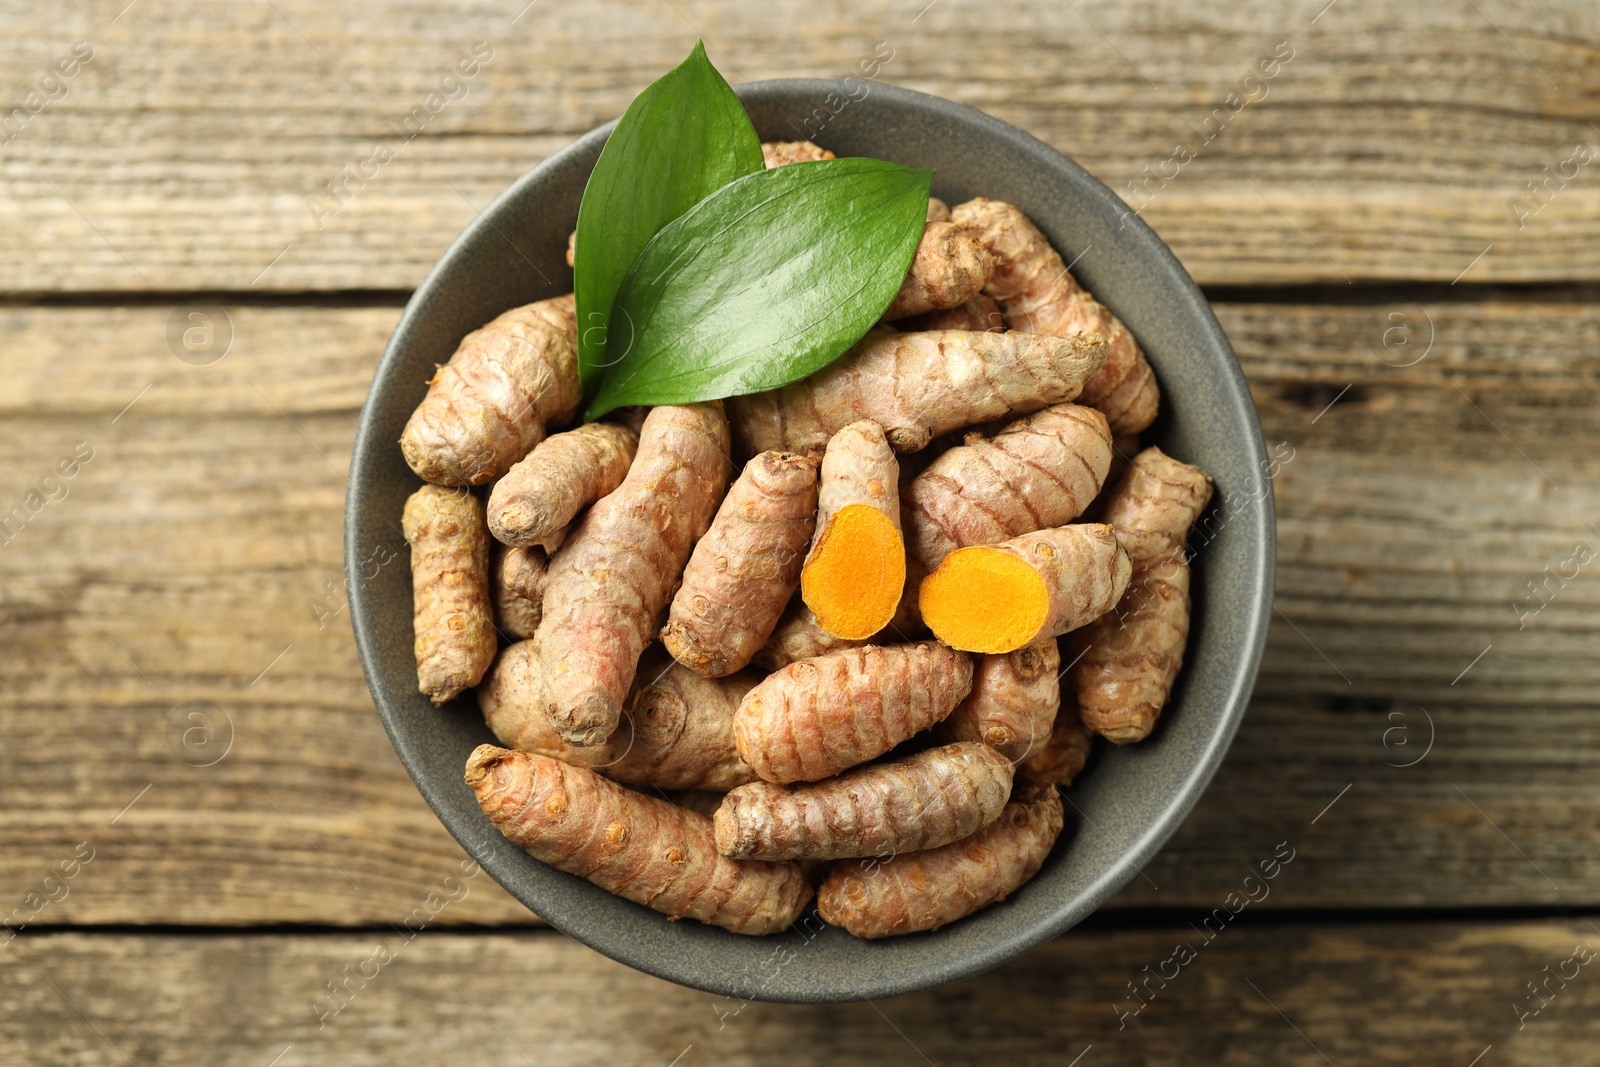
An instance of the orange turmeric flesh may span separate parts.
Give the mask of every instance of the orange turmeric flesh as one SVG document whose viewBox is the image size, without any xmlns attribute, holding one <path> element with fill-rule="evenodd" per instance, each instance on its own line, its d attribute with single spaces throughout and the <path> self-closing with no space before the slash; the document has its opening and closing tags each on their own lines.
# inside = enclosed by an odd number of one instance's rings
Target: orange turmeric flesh
<svg viewBox="0 0 1600 1067">
<path fill-rule="evenodd" d="M 920 604 L 925 623 L 945 642 L 962 650 L 992 654 L 1007 653 L 1032 641 L 1045 623 L 1049 608 L 1049 596 L 1043 577 L 1023 560 L 1004 552 L 980 546 L 954 551 L 921 585 Z"/>
<path fill-rule="evenodd" d="M 946 644 L 963 651 L 997 654 L 1010 652 L 1035 640 L 1060 635 L 1098 619 L 1116 605 L 1127 586 L 1132 566 L 1112 527 L 1104 524 L 1074 524 L 1025 534 L 994 545 L 969 547 L 952 552 L 920 586 L 919 604 L 925 624 Z"/>
<path fill-rule="evenodd" d="M 904 586 L 906 562 L 898 493 L 899 463 L 881 425 L 863 418 L 840 428 L 828 441 L 820 462 L 815 536 L 801 572 L 801 596 L 822 630 L 836 640 L 863 640 L 874 635 L 893 618 Z"/>
<path fill-rule="evenodd" d="M 802 597 L 826 632 L 842 639 L 857 640 L 867 639 L 883 628 L 895 614 L 905 582 L 905 554 L 900 532 L 886 513 L 868 504 L 851 504 L 839 510 L 821 533 L 802 574 Z"/>
</svg>

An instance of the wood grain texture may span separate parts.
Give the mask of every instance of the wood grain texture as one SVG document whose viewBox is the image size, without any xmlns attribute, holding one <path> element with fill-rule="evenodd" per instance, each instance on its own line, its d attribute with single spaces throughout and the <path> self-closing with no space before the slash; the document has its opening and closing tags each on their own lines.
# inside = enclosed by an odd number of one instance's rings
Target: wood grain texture
<svg viewBox="0 0 1600 1067">
<path fill-rule="evenodd" d="M 3 874 L 8 910 L 81 841 L 97 855 L 40 922 L 260 923 L 299 917 L 350 924 L 409 913 L 463 856 L 419 797 L 382 733 L 362 678 L 344 606 L 341 519 L 354 417 L 396 309 L 232 309 L 233 347 L 215 364 L 195 367 L 174 357 L 165 338 L 171 308 L 8 309 L 3 330 L 29 359 L 6 362 L 6 424 L 14 428 L 7 508 L 83 440 L 95 449 L 60 500 L 50 502 L 0 552 L 8 587 L 0 598 L 0 633 L 20 644 L 6 660 L 8 723 L 21 733 L 7 744 L 4 821 L 19 843 Z M 530 921 L 526 910 L 485 879 L 480 889 L 440 917 L 440 922 Z M 39 758 L 71 739 L 87 739 L 59 758 Z M 404 566 L 404 543 L 397 524 L 393 544 Z"/>
<path fill-rule="evenodd" d="M 401 770 L 376 720 L 342 611 L 340 521 L 356 411 L 396 309 L 232 306 L 229 353 L 208 367 L 180 362 L 167 346 L 171 307 L 0 307 L 0 407 L 6 509 L 83 440 L 96 454 L 0 553 L 0 684 L 7 710 L 0 723 L 0 902 L 11 908 L 83 840 L 97 857 L 38 923 L 383 923 L 407 914 L 462 857 Z M 1254 387 L 1268 440 L 1295 449 L 1277 480 L 1281 548 L 1275 619 L 1255 701 L 1222 772 L 1186 825 L 1117 904 L 1212 908 L 1282 839 L 1300 856 L 1263 906 L 1591 905 L 1600 900 L 1600 861 L 1593 849 L 1600 728 L 1592 712 L 1600 671 L 1593 653 L 1600 588 L 1587 568 L 1518 629 L 1527 583 L 1567 558 L 1575 541 L 1600 547 L 1594 453 L 1600 313 L 1589 302 L 1218 306 Z M 1369 349 L 1404 364 L 1380 339 L 1392 312 L 1434 324 L 1434 348 L 1411 368 L 1388 366 Z M 527 911 L 486 882 L 438 923 L 530 922 Z"/>
<path fill-rule="evenodd" d="M 1511 1065 L 1590 1062 L 1600 1031 L 1600 983 L 1591 964 L 1566 963 L 1579 945 L 1600 953 L 1600 933 L 1592 921 L 1324 925 L 1257 923 L 1247 913 L 1208 944 L 1188 926 L 1134 931 L 1080 929 L 980 978 L 890 1001 L 829 1006 L 775 1006 L 696 992 L 636 973 L 550 931 L 469 935 L 426 931 L 409 941 L 389 930 L 347 935 L 170 936 L 26 934 L 7 946 L 0 993 L 14 1009 L 0 1016 L 0 1041 L 17 1063 L 100 1063 L 261 1065 L 457 1063 L 466 1049 L 481 1064 L 762 1064 L 781 1048 L 785 1063 L 1066 1063 L 1284 1065 L 1466 1063 L 1492 1047 L 1486 1062 Z M 1550 979 L 1540 1013 L 1519 1022 L 1518 1012 L 1540 1007 L 1525 986 L 1564 969 L 1571 980 Z M 1160 970 L 1175 978 L 1149 978 L 1142 1010 L 1126 986 Z M 1196 954 L 1180 971 L 1167 962 L 1180 942 Z M 789 966 L 806 966 L 802 948 Z"/>
<path fill-rule="evenodd" d="M 366 5 L 105 0 L 50 8 L 0 0 L 7 52 L 0 109 L 21 105 L 80 40 L 94 55 L 36 115 L 0 114 L 0 633 L 0 1059 L 0 1063 L 143 1064 L 642 1063 L 799 1062 L 1134 1064 L 1574 1064 L 1594 1061 L 1600 1026 L 1594 967 L 1553 979 L 1579 945 L 1600 950 L 1598 562 L 1572 563 L 1600 542 L 1600 160 L 1573 167 L 1580 145 L 1600 149 L 1600 9 L 1517 0 L 1186 4 L 954 0 L 739 4 L 729 0 L 382 0 Z M 738 1003 L 637 974 L 551 931 L 469 862 L 419 797 L 384 736 L 362 678 L 343 604 L 341 522 L 355 417 L 401 302 L 457 233 L 518 175 L 622 109 L 638 90 L 682 58 L 699 34 L 729 80 L 846 75 L 875 50 L 893 49 L 880 78 L 987 110 L 1069 153 L 1137 209 L 1215 295 L 1278 460 L 1279 563 L 1274 618 L 1254 702 L 1223 768 L 1184 827 L 1101 916 L 987 976 L 890 1002 L 812 1008 Z M 1282 843 L 1295 859 L 1213 944 L 1199 928 Z M 1175 979 L 1153 978 L 1181 942 L 1199 952 Z M 1241 80 L 1285 48 L 1294 54 L 1266 85 Z M 457 84 L 442 80 L 476 46 L 482 70 Z M 1229 117 L 1230 91 L 1255 98 Z"/>
<path fill-rule="evenodd" d="M 665 6 L 645 3 L 387 2 L 335 10 L 303 2 L 221 6 L 184 0 L 122 10 L 118 2 L 56 7 L 42 20 L 19 2 L 0 12 L 8 33 L 8 84 L 19 100 L 81 39 L 95 56 L 5 143 L 0 210 L 20 223 L 0 232 L 0 292 L 411 289 L 453 236 L 510 181 L 582 132 L 619 114 L 633 95 L 684 55 L 699 32 L 730 80 L 848 75 L 882 41 L 893 51 L 879 78 L 974 105 L 1035 134 L 1073 156 L 1137 206 L 1202 282 L 1345 282 L 1366 279 L 1525 281 L 1600 277 L 1600 189 L 1589 165 L 1569 163 L 1579 145 L 1600 145 L 1590 121 L 1600 81 L 1595 10 L 1528 3 L 1283 5 L 1266 0 L 1170 10 L 1164 5 L 1018 3 L 999 17 L 979 0 L 947 0 L 920 14 L 902 5 L 696 0 Z M 494 51 L 476 75 L 428 99 L 479 40 Z M 1262 62 L 1293 54 L 1269 82 L 1243 82 Z M 395 130 L 417 106 L 434 107 L 414 137 Z M 1554 175 L 1546 194 L 1529 198 L 1528 185 Z"/>
<path fill-rule="evenodd" d="M 1249 375 L 1268 441 L 1288 441 L 1295 452 L 1276 480 L 1279 556 L 1274 624 L 1249 718 L 1218 778 L 1182 831 L 1120 899 L 1158 904 L 1210 862 L 1206 851 L 1250 836 L 1262 811 L 1303 851 L 1280 904 L 1368 905 L 1441 904 L 1447 882 L 1473 903 L 1571 902 L 1600 876 L 1585 808 L 1596 800 L 1593 654 L 1599 594 L 1590 566 L 1558 580 L 1578 545 L 1600 553 L 1595 453 L 1600 370 L 1592 303 L 1493 303 L 1300 307 L 1237 304 L 1217 308 Z"/>
</svg>

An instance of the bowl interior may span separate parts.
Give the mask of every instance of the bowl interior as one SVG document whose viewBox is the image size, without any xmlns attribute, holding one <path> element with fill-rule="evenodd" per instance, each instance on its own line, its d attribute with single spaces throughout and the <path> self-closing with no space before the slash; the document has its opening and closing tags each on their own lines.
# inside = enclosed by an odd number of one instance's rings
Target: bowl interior
<svg viewBox="0 0 1600 1067">
<path fill-rule="evenodd" d="M 1142 438 L 1203 467 L 1216 478 L 1216 500 L 1195 538 L 1194 620 L 1183 674 L 1157 734 L 1135 747 L 1101 746 L 1089 771 L 1067 794 L 1067 828 L 1041 874 L 1005 902 L 937 931 L 877 942 L 860 941 L 811 917 L 782 937 L 753 939 L 688 921 L 676 923 L 539 863 L 506 841 L 481 814 L 461 776 L 472 747 L 493 740 L 470 697 L 438 710 L 415 690 L 408 555 L 398 526 L 403 502 L 419 483 L 403 460 L 396 442 L 436 363 L 446 362 L 462 336 L 510 307 L 571 291 L 564 251 L 585 182 L 610 127 L 591 132 L 525 175 L 483 212 L 447 252 L 409 302 L 375 376 L 355 443 L 347 511 L 347 572 L 353 576 L 352 618 L 366 675 L 385 728 L 421 792 L 456 839 L 511 893 L 561 930 L 619 961 L 661 977 L 738 999 L 834 1001 L 890 996 L 937 985 L 993 967 L 1081 921 L 1124 885 L 1176 829 L 1218 766 L 1244 711 L 1265 637 L 1273 570 L 1273 511 L 1265 455 L 1254 409 L 1234 355 L 1200 292 L 1163 243 L 1100 182 L 1045 144 L 974 109 L 896 87 L 873 85 L 865 99 L 852 100 L 841 81 L 789 80 L 742 85 L 737 89 L 764 140 L 810 138 L 841 155 L 866 155 L 936 170 L 933 193 L 953 204 L 978 195 L 1017 203 L 1053 241 L 1078 277 L 1132 329 L 1157 372 L 1163 391 L 1162 416 Z"/>
</svg>

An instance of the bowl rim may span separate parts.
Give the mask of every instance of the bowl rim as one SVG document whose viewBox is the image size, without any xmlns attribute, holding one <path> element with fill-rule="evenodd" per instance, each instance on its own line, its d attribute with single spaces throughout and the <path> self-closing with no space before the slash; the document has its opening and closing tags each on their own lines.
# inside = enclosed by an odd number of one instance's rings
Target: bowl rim
<svg viewBox="0 0 1600 1067">
<path fill-rule="evenodd" d="M 844 1002 L 917 992 L 988 971 L 1065 932 L 1101 907 L 1146 865 L 1184 822 L 1220 766 L 1244 716 L 1259 669 L 1270 621 L 1275 568 L 1275 504 L 1258 415 L 1243 446 L 1253 453 L 1258 505 L 1237 516 L 1251 549 L 1245 580 L 1260 593 L 1256 608 L 1240 619 L 1242 654 L 1227 675 L 1221 721 L 1193 759 L 1167 807 L 1119 857 L 1046 921 L 1007 930 L 977 951 L 944 961 L 935 974 L 894 972 L 842 989 L 816 991 L 788 986 L 754 996 L 726 976 L 678 965 L 588 922 L 563 923 L 561 911 L 536 904 L 503 876 L 511 873 L 505 859 L 485 854 L 479 827 L 460 825 L 444 799 L 445 784 L 431 778 L 376 679 L 379 635 L 365 582 L 350 585 L 350 618 L 365 679 L 386 732 L 409 776 L 443 825 L 471 856 L 515 897 L 552 926 L 602 954 L 638 970 L 694 989 L 746 999 L 796 1003 Z M 1127 239 L 1148 244 L 1153 268 L 1166 276 L 1172 295 L 1203 327 L 1207 341 L 1232 357 L 1215 373 L 1230 402 L 1257 411 L 1236 355 L 1199 287 L 1164 242 L 1111 189 L 1068 156 L 1025 131 L 970 106 L 892 84 L 873 81 L 870 93 L 980 130 L 1050 169 L 1076 171 L 1079 182 L 1073 194 L 1095 200 L 1099 209 L 1116 212 L 1133 232 Z M 408 330 L 433 298 L 446 269 L 493 230 L 496 213 L 572 156 L 598 147 L 617 125 L 614 119 L 576 138 L 521 175 L 484 207 L 451 243 L 412 294 L 393 329 L 364 398 L 350 464 L 344 520 L 346 573 L 360 573 L 364 512 L 361 492 L 380 447 L 395 447 L 378 439 L 377 385 L 398 370 Z M 798 94 L 814 99 L 847 91 L 846 79 L 790 78 L 741 83 L 732 87 L 743 103 Z"/>
</svg>

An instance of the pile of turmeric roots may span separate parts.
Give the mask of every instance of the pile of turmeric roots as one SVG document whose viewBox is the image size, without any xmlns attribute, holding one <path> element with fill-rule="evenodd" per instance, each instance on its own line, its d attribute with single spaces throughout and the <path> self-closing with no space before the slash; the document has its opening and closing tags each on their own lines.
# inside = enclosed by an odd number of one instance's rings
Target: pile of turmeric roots
<svg viewBox="0 0 1600 1067">
<path fill-rule="evenodd" d="M 1002 899 L 1038 872 L 1064 824 L 1058 790 L 1083 769 L 1095 734 L 1122 745 L 1151 733 L 1181 665 L 1189 622 L 1187 531 L 1212 495 L 1208 475 L 1136 441 L 1158 412 L 1157 380 L 1129 331 L 1073 279 L 1056 250 L 1015 206 L 979 198 L 951 209 L 934 199 L 916 258 L 883 323 L 820 374 L 769 393 L 619 413 L 569 430 L 581 404 L 571 295 L 512 309 L 467 337 L 434 376 L 400 443 L 425 485 L 407 501 L 402 524 L 412 552 L 419 689 L 440 705 L 474 687 L 488 726 L 506 747 L 480 746 L 467 763 L 465 780 L 498 830 L 538 859 L 653 909 L 751 935 L 783 932 L 815 896 L 821 918 L 866 939 L 934 929 Z M 829 155 L 808 142 L 767 146 L 769 164 Z"/>
</svg>

